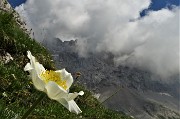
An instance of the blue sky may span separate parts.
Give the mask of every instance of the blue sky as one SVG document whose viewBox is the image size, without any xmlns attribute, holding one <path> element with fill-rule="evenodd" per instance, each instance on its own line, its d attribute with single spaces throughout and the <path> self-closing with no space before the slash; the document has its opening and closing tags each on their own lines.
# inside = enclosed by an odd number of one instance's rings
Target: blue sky
<svg viewBox="0 0 180 119">
<path fill-rule="evenodd" d="M 140 13 L 142 17 L 143 16 L 145 15 L 147 11 L 152 10 L 156 11 L 161 9 L 167 7 L 170 9 L 171 9 L 171 6 L 174 5 L 179 6 L 180 5 L 179 0 L 152 0 L 152 3 L 149 8 L 144 10 Z"/>
<path fill-rule="evenodd" d="M 26 1 L 27 0 L 8 0 L 8 2 L 12 5 L 10 6 L 14 7 L 18 6 Z"/>
<path fill-rule="evenodd" d="M 152 10 L 159 10 L 166 7 L 171 8 L 171 5 L 174 5 L 179 6 L 180 4 L 179 0 L 152 0 L 152 2 L 151 6 L 147 9 L 143 10 L 140 14 L 142 16 L 144 16 L 145 15 L 147 11 Z M 27 1 L 25 0 L 8 0 L 12 7 L 14 7 L 18 6 L 23 3 Z"/>
</svg>

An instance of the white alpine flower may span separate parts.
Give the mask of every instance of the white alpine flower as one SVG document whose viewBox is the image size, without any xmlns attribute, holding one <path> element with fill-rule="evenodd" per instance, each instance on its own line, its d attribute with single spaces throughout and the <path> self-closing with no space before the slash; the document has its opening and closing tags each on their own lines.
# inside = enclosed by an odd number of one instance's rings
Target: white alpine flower
<svg viewBox="0 0 180 119">
<path fill-rule="evenodd" d="M 39 90 L 45 92 L 48 96 L 49 98 L 57 101 L 63 105 L 65 107 L 71 112 L 78 114 L 82 112 L 74 100 L 78 95 L 82 95 L 85 93 L 82 91 L 78 92 L 80 93 L 75 92 L 73 93 L 69 93 L 69 89 L 71 86 L 73 82 L 73 78 L 71 74 L 69 73 L 64 69 L 55 71 L 49 70 L 45 70 L 45 67 L 44 69 L 43 65 L 36 61 L 35 57 L 32 55 L 30 51 L 27 51 L 27 56 L 30 60 L 30 63 L 27 63 L 24 69 L 24 70 L 29 72 L 32 79 L 33 84 L 37 90 Z"/>
</svg>

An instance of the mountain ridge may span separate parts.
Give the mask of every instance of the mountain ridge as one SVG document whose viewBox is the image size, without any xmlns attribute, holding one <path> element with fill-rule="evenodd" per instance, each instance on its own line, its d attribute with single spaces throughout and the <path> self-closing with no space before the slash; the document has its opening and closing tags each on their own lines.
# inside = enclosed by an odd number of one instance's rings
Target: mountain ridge
<svg viewBox="0 0 180 119">
<path fill-rule="evenodd" d="M 162 82 L 163 79 L 159 78 L 161 77 L 154 76 L 149 72 L 137 68 L 124 66 L 114 66 L 113 61 L 113 55 L 105 53 L 98 53 L 96 54 L 92 53 L 87 57 L 80 57 L 76 49 L 77 45 L 76 46 L 77 41 L 64 41 L 64 42 L 57 38 L 50 40 L 44 40 L 43 44 L 44 44 L 47 49 L 53 54 L 54 58 L 53 58 L 55 62 L 57 67 L 65 68 L 71 72 L 76 72 L 78 71 L 82 73 L 81 77 L 78 81 L 83 84 L 89 89 L 95 93 L 100 94 L 99 100 L 102 101 L 112 95 L 119 87 L 122 88 L 119 92 L 110 99 L 103 104 L 112 109 L 124 112 L 135 117 L 140 119 L 159 118 L 162 116 L 168 118 L 168 114 L 170 119 L 172 117 L 180 118 L 178 100 L 179 102 L 179 86 L 178 77 L 175 77 L 171 80 L 175 80 L 172 82 Z M 129 108 L 135 112 L 128 111 Z M 126 99 L 122 99 L 121 97 L 126 97 Z M 117 105 L 119 102 L 119 106 Z"/>
</svg>

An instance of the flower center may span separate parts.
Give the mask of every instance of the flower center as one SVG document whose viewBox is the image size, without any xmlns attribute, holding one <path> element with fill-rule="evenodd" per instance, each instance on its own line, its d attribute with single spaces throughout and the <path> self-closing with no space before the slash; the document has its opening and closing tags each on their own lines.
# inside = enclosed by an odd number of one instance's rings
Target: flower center
<svg viewBox="0 0 180 119">
<path fill-rule="evenodd" d="M 46 82 L 44 83 L 48 83 L 49 81 L 53 81 L 66 90 L 67 88 L 67 86 L 66 81 L 61 79 L 60 73 L 58 73 L 54 71 L 50 70 L 47 70 L 45 71 L 40 74 L 41 78 Z"/>
</svg>

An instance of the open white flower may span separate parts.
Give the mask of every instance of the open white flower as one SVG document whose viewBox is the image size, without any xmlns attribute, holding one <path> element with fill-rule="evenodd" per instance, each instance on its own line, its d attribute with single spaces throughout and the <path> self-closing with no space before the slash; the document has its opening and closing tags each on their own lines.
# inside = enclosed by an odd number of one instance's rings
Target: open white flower
<svg viewBox="0 0 180 119">
<path fill-rule="evenodd" d="M 71 112 L 78 114 L 82 112 L 74 100 L 78 95 L 82 95 L 85 93 L 82 91 L 81 90 L 78 94 L 77 92 L 73 93 L 69 93 L 69 89 L 73 82 L 73 78 L 70 73 L 69 73 L 64 69 L 55 71 L 49 70 L 45 70 L 45 67 L 44 69 L 43 65 L 36 61 L 35 57 L 33 56 L 32 55 L 30 51 L 27 51 L 28 55 L 27 55 L 30 60 L 30 63 L 27 63 L 24 69 L 24 70 L 29 72 L 32 79 L 33 85 L 34 83 L 35 88 L 46 93 L 48 93 L 47 94 L 49 98 L 57 101 L 63 105 L 65 107 Z"/>
</svg>

